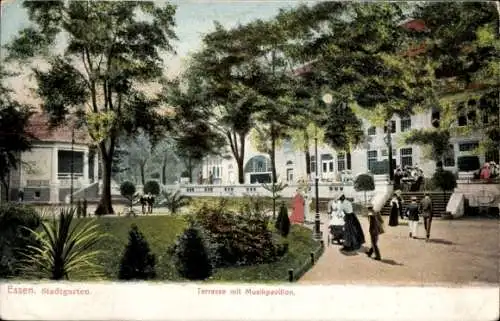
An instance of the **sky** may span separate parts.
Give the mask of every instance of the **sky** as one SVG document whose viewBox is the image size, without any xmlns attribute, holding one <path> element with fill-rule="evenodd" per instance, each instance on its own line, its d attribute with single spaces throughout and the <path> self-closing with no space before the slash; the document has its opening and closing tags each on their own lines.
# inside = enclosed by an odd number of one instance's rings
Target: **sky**
<svg viewBox="0 0 500 321">
<path fill-rule="evenodd" d="M 309 1 L 291 0 L 287 1 L 269 0 L 265 1 L 245 0 L 210 0 L 172 0 L 171 3 L 177 5 L 176 22 L 176 34 L 180 40 L 174 42 L 174 47 L 177 53 L 174 57 L 165 58 L 169 74 L 179 74 L 184 58 L 190 53 L 200 48 L 202 36 L 214 29 L 214 21 L 218 21 L 227 28 L 234 26 L 240 23 L 244 24 L 256 19 L 269 19 L 276 15 L 280 8 L 290 8 L 302 3 L 312 3 L 318 1 Z M 23 28 L 29 26 L 29 20 L 20 0 L 2 0 L 2 10 L 0 36 L 0 43 L 3 45 L 9 42 Z"/>
</svg>

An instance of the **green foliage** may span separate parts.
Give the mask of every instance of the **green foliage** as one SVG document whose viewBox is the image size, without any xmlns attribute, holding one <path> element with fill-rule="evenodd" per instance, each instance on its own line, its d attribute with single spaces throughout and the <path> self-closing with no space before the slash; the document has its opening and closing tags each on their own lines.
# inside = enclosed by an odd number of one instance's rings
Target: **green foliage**
<svg viewBox="0 0 500 321">
<path fill-rule="evenodd" d="M 372 175 L 366 174 L 361 174 L 356 177 L 356 178 L 354 182 L 354 187 L 356 191 L 373 191 L 375 188 L 374 179 Z"/>
<path fill-rule="evenodd" d="M 145 280 L 154 279 L 156 275 L 155 267 L 156 263 L 156 259 L 155 255 L 151 253 L 149 245 L 143 234 L 138 229 L 137 225 L 132 224 L 129 234 L 129 242 L 125 248 L 121 261 L 118 276 L 119 280 Z"/>
<path fill-rule="evenodd" d="M 32 234 L 22 227 L 26 227 L 35 230 L 41 225 L 41 218 L 33 207 L 11 203 L 0 204 L 0 278 L 8 278 L 19 274 L 16 268 L 18 263 L 22 258 L 20 251 L 30 245 L 35 245 L 35 239 Z"/>
<path fill-rule="evenodd" d="M 434 174 L 432 178 L 433 184 L 439 188 L 444 192 L 448 191 L 452 191 L 457 187 L 456 176 L 450 171 L 443 170 L 439 170 L 434 173 Z"/>
<path fill-rule="evenodd" d="M 432 129 L 418 129 L 411 132 L 410 136 L 406 138 L 405 143 L 407 144 L 430 145 L 432 148 L 432 160 L 436 161 L 442 161 L 449 148 L 450 142 L 450 133 L 448 130 Z"/>
<path fill-rule="evenodd" d="M 136 193 L 136 189 L 135 185 L 132 182 L 126 181 L 120 185 L 120 194 L 124 197 L 128 199 L 129 201 L 133 201 L 135 193 Z"/>
<path fill-rule="evenodd" d="M 159 183 L 156 181 L 147 181 L 143 188 L 143 192 L 146 194 L 159 195 L 161 189 Z"/>
<path fill-rule="evenodd" d="M 25 227 L 40 243 L 27 246 L 27 251 L 22 254 L 26 257 L 21 262 L 21 270 L 24 276 L 46 278 L 53 280 L 72 279 L 91 276 L 98 277 L 101 275 L 100 267 L 96 263 L 96 257 L 102 252 L 95 249 L 96 245 L 107 235 L 97 232 L 97 225 L 92 219 L 86 223 L 80 220 L 73 223 L 75 209 L 61 209 L 58 219 L 54 218 L 49 222 L 42 222 L 42 230 L 38 232 L 30 228 Z"/>
<path fill-rule="evenodd" d="M 216 267 L 227 266 L 238 266 L 268 263 L 276 260 L 285 252 L 275 242 L 273 235 L 269 229 L 269 218 L 263 215 L 246 213 L 238 214 L 227 210 L 223 202 L 213 207 L 205 206 L 200 209 L 194 216 L 195 221 L 207 231 L 208 238 L 213 246 L 214 256 L 214 264 Z"/>
<path fill-rule="evenodd" d="M 290 225 L 291 227 L 290 221 L 288 215 L 288 211 L 283 202 L 280 207 L 280 210 L 277 219 L 275 223 L 275 227 L 279 232 L 281 236 L 286 238 L 288 235 L 290 231 Z"/>
<path fill-rule="evenodd" d="M 160 202 L 160 206 L 166 206 L 172 214 L 175 214 L 182 208 L 189 205 L 191 198 L 188 196 L 184 195 L 179 191 L 172 192 L 164 191 L 163 190 L 162 195 L 163 198 Z"/>
<path fill-rule="evenodd" d="M 168 4 L 158 5 L 152 2 L 104 2 L 54 1 L 50 2 L 24 1 L 22 6 L 28 11 L 29 27 L 21 30 L 16 38 L 6 46 L 9 59 L 21 61 L 37 58 L 48 64 L 48 68 L 34 67 L 34 74 L 37 84 L 37 93 L 42 102 L 41 107 L 50 115 L 54 125 L 62 124 L 69 117 L 86 130 L 97 145 L 105 169 L 109 168 L 113 158 L 118 136 L 124 132 L 135 134 L 142 128 L 153 137 L 159 137 L 162 131 L 169 128 L 167 120 L 158 113 L 160 98 L 149 95 L 149 84 L 159 81 L 164 71 L 162 55 L 172 50 L 171 40 L 176 38 L 174 31 L 175 6 Z M 106 169 L 103 173 L 103 194 L 95 213 L 104 214 L 113 213 L 110 194 L 111 172 Z M 61 43 L 57 41 L 63 34 L 66 41 Z M 83 68 L 76 68 L 77 63 Z"/>
<path fill-rule="evenodd" d="M 272 193 L 273 207 L 273 218 L 275 217 L 276 209 L 276 202 L 281 196 L 279 193 L 285 189 L 288 185 L 288 184 L 281 182 L 274 182 L 270 184 L 263 183 L 262 186 L 263 188 Z"/>
<path fill-rule="evenodd" d="M 192 225 L 190 225 L 179 238 L 173 248 L 175 264 L 177 270 L 181 276 L 190 280 L 204 280 L 211 276 L 213 271 L 212 260 L 208 246 L 201 229 Z"/>
</svg>

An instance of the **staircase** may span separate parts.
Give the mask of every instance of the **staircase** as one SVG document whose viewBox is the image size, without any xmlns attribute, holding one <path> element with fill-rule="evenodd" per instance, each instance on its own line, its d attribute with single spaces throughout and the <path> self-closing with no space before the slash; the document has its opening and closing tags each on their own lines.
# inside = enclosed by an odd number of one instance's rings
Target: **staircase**
<svg viewBox="0 0 500 321">
<path fill-rule="evenodd" d="M 429 192 L 429 196 L 430 196 L 432 200 L 433 210 L 433 216 L 441 216 L 446 213 L 446 209 L 447 205 L 452 193 L 448 192 L 445 193 L 441 192 Z M 405 192 L 400 195 L 403 200 L 403 207 L 404 207 L 411 202 L 411 199 L 414 195 L 417 199 L 417 204 L 422 200 L 424 196 L 424 192 Z M 389 215 L 391 210 L 390 202 L 392 198 L 392 196 L 386 203 L 382 209 L 381 212 L 382 215 Z"/>
</svg>

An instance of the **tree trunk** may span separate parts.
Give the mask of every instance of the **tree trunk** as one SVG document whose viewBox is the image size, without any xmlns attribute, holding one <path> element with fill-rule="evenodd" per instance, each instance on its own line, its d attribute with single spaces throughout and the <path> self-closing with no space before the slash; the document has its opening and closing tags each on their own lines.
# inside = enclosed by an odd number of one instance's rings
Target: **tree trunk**
<svg viewBox="0 0 500 321">
<path fill-rule="evenodd" d="M 103 187 L 101 193 L 101 198 L 95 212 L 96 215 L 114 214 L 111 199 L 111 178 L 112 156 L 112 151 L 107 155 L 104 143 L 100 147 L 101 162 L 102 174 Z"/>
<path fill-rule="evenodd" d="M 239 134 L 240 142 L 240 149 L 239 158 L 237 159 L 238 175 L 238 180 L 239 184 L 244 184 L 245 182 L 244 164 L 245 144 L 245 135 L 243 135 Z"/>
<path fill-rule="evenodd" d="M 367 200 L 366 191 L 364 191 L 364 199 L 365 203 L 364 201 L 365 205 L 367 204 Z"/>
<path fill-rule="evenodd" d="M 9 201 L 9 186 L 5 179 L 2 179 L 2 195 L 0 195 L 1 200 L 7 202 Z"/>
<path fill-rule="evenodd" d="M 306 166 L 306 175 L 309 181 L 310 177 L 311 171 L 311 158 L 309 150 L 309 136 L 306 129 L 305 131 L 304 129 L 304 143 L 303 150 L 305 154 Z"/>
<path fill-rule="evenodd" d="M 144 187 L 145 183 L 145 164 L 141 164 L 139 169 L 140 171 L 141 182 Z"/>
<path fill-rule="evenodd" d="M 189 179 L 189 183 L 192 184 L 192 175 L 193 177 L 192 173 L 193 169 L 191 156 L 190 158 L 189 156 L 188 161 L 188 167 Z"/>
<path fill-rule="evenodd" d="M 271 131 L 271 150 L 270 159 L 271 157 L 272 182 L 274 185 L 277 181 L 277 174 L 275 161 L 276 145 L 276 135 L 274 131 L 274 128 L 272 128 Z"/>
<path fill-rule="evenodd" d="M 166 171 L 167 163 L 167 159 L 165 156 L 163 159 L 161 176 L 161 180 L 163 185 L 166 185 Z"/>
</svg>

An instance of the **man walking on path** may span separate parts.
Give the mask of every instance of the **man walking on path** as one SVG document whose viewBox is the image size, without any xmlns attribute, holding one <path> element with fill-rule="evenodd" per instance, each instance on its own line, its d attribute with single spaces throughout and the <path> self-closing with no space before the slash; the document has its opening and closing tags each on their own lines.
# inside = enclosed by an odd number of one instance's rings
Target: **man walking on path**
<svg viewBox="0 0 500 321">
<path fill-rule="evenodd" d="M 410 229 L 409 236 L 411 238 L 415 238 L 417 237 L 419 218 L 419 206 L 416 201 L 417 201 L 417 199 L 414 195 L 411 199 L 411 203 L 408 206 L 406 212 L 407 217 L 408 215 L 408 224 Z"/>
<path fill-rule="evenodd" d="M 371 242 L 371 247 L 366 253 L 369 258 L 374 254 L 375 254 L 374 260 L 381 260 L 381 256 L 380 251 L 378 247 L 378 239 L 379 235 L 384 233 L 383 224 L 383 220 L 380 213 L 375 213 L 371 204 L 368 207 L 369 231 Z"/>
<path fill-rule="evenodd" d="M 433 214 L 432 211 L 432 201 L 429 195 L 426 191 L 424 199 L 423 198 L 421 202 L 420 207 L 424 222 L 424 226 L 426 231 L 426 241 L 429 241 L 430 235 L 431 226 Z"/>
</svg>

